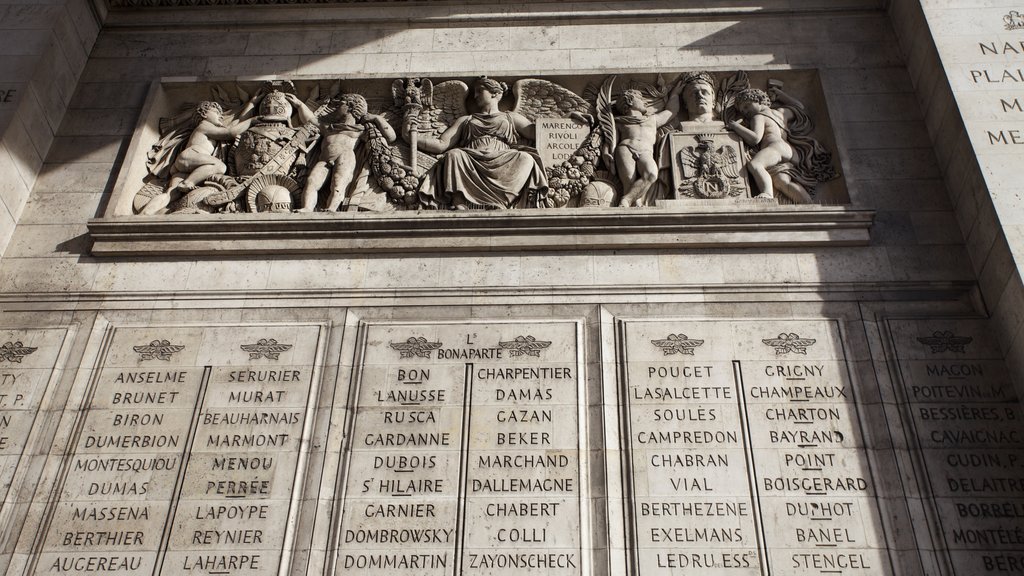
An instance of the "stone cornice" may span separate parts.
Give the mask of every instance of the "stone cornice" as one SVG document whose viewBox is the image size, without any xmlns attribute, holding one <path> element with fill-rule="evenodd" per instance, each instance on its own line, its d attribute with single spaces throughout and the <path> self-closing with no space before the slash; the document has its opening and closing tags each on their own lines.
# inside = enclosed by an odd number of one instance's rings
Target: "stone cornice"
<svg viewBox="0 0 1024 576">
<path fill-rule="evenodd" d="M 110 10 L 104 29 L 139 29 L 160 28 L 170 25 L 202 28 L 223 26 L 272 28 L 281 26 L 300 25 L 305 28 L 320 26 L 381 24 L 390 25 L 484 24 L 489 25 L 516 23 L 540 24 L 577 23 L 583 20 L 617 22 L 637 20 L 740 18 L 779 15 L 820 15 L 885 10 L 887 0 L 831 0 L 827 2 L 794 3 L 789 0 L 710 0 L 694 4 L 670 0 L 532 0 L 521 3 L 511 3 L 498 0 L 130 0 L 95 0 Z"/>
<path fill-rule="evenodd" d="M 869 245 L 874 212 L 845 206 L 784 206 L 751 200 L 725 204 L 699 201 L 660 201 L 657 208 L 628 208 L 438 212 L 272 214 L 129 216 L 89 220 L 93 256 L 233 256 L 299 254 L 392 254 L 519 251 L 581 251 L 668 248 L 795 248 Z"/>
<path fill-rule="evenodd" d="M 475 6 L 490 4 L 499 5 L 506 4 L 500 0 L 464 0 L 460 2 L 454 2 L 450 0 L 105 0 L 108 8 L 115 9 L 178 8 L 226 7 L 247 7 L 257 5 L 277 5 L 284 6 L 307 5 L 378 5 L 385 6 L 391 4 L 406 5 L 410 4 L 431 5 Z M 834 3 L 843 7 L 876 8 L 884 7 L 884 2 L 880 0 L 846 0 Z M 727 3 L 734 10 L 742 10 L 744 5 L 757 9 L 773 9 L 780 3 L 769 0 L 756 2 Z M 721 7 L 717 7 L 718 2 L 703 2 L 700 8 L 705 11 L 715 11 L 727 5 L 723 2 Z M 591 3 L 596 4 L 607 4 L 606 0 L 573 0 L 573 4 Z M 532 0 L 532 3 L 562 3 L 557 0 Z M 639 3 L 645 0 L 616 0 L 616 3 L 630 2 Z M 787 8 L 794 9 L 789 2 L 783 2 Z"/>
</svg>

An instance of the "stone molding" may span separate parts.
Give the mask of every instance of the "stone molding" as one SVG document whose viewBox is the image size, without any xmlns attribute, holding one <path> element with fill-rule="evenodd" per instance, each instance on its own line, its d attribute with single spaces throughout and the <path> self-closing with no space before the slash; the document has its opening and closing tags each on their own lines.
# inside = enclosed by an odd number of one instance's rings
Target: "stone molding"
<svg viewBox="0 0 1024 576">
<path fill-rule="evenodd" d="M 347 213 L 212 215 L 169 215 L 158 217 L 110 217 L 89 220 L 93 256 L 162 256 L 324 254 L 497 252 L 502 251 L 585 251 L 614 249 L 863 246 L 870 244 L 869 230 L 875 213 L 871 210 L 832 206 L 779 206 L 753 200 L 725 206 L 711 206 L 685 201 L 662 201 L 656 209 L 605 209 L 579 208 L 558 210 L 457 212 Z"/>
<path fill-rule="evenodd" d="M 234 29 L 257 27 L 263 29 L 285 25 L 300 25 L 306 28 L 321 26 L 378 24 L 405 26 L 412 24 L 524 23 L 546 25 L 559 21 L 655 21 L 663 19 L 731 17 L 756 18 L 774 15 L 801 14 L 828 15 L 842 13 L 885 10 L 884 0 L 832 0 L 827 3 L 795 3 L 783 0 L 766 0 L 738 3 L 719 0 L 691 5 L 671 0 L 617 0 L 610 2 L 583 0 L 568 2 L 541 0 L 515 4 L 490 0 L 454 2 L 422 0 L 95 0 L 105 4 L 109 12 L 104 24 L 105 30 L 139 30 L 163 28 L 169 25 L 202 28 L 230 26 Z"/>
</svg>

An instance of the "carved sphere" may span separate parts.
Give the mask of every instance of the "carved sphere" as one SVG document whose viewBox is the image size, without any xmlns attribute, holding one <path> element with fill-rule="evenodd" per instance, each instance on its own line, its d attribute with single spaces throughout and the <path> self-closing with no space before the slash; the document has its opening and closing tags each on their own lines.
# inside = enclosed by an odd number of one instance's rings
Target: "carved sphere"
<svg viewBox="0 0 1024 576">
<path fill-rule="evenodd" d="M 280 213 L 291 212 L 292 208 L 292 202 L 291 193 L 288 188 L 280 185 L 271 184 L 264 187 L 257 195 L 256 202 L 258 212 L 265 212 Z"/>
</svg>

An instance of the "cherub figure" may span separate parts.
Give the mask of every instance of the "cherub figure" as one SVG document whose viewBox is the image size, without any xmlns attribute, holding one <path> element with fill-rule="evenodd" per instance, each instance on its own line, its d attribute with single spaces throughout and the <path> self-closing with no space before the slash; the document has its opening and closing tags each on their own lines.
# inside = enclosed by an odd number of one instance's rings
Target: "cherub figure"
<svg viewBox="0 0 1024 576">
<path fill-rule="evenodd" d="M 331 212 L 336 211 L 347 197 L 348 189 L 356 175 L 358 162 L 355 152 L 360 143 L 368 139 L 367 124 L 373 123 L 390 144 L 396 140 L 396 135 L 392 127 L 383 117 L 368 113 L 367 102 L 363 96 L 356 94 L 344 94 L 339 97 L 336 110 L 321 120 L 320 125 L 322 136 L 320 159 L 311 170 L 302 193 L 302 204 L 295 212 L 312 212 L 317 204 L 317 193 L 330 176 L 331 190 L 326 202 L 325 211 Z"/>
<path fill-rule="evenodd" d="M 224 124 L 223 109 L 219 103 L 211 101 L 204 101 L 198 104 L 193 115 L 193 128 L 184 147 L 177 155 L 171 167 L 171 176 L 165 191 L 156 195 L 146 204 L 141 213 L 147 215 L 153 215 L 166 207 L 184 193 L 194 189 L 211 176 L 226 174 L 227 168 L 223 161 L 215 156 L 217 142 L 230 141 L 250 127 L 251 119 L 237 121 L 228 126 Z"/>
<path fill-rule="evenodd" d="M 765 199 L 774 199 L 775 187 L 770 170 L 794 159 L 795 151 L 789 140 L 789 123 L 795 119 L 795 113 L 787 107 L 771 108 L 772 100 L 767 92 L 759 89 L 745 89 L 735 96 L 735 107 L 745 119 L 746 126 L 736 121 L 729 122 L 728 127 L 743 139 L 746 144 L 758 150 L 746 166 L 760 193 L 754 198 Z M 784 172 L 776 172 L 779 191 L 796 203 L 812 203 L 812 198 L 804 187 L 794 181 Z M 785 99 L 787 104 L 802 108 L 802 104 L 773 86 L 773 91 L 779 99 Z"/>
<path fill-rule="evenodd" d="M 658 137 L 658 129 L 673 120 L 679 113 L 679 95 L 683 88 L 683 83 L 677 83 L 667 97 L 665 110 L 652 114 L 649 113 L 647 104 L 639 90 L 628 89 L 623 92 L 616 105 L 618 113 L 615 118 L 616 131 L 618 135 L 614 156 L 616 171 L 623 188 L 623 195 L 618 206 L 643 206 L 646 193 L 657 181 L 659 173 L 659 167 L 655 157 L 655 147 Z"/>
</svg>

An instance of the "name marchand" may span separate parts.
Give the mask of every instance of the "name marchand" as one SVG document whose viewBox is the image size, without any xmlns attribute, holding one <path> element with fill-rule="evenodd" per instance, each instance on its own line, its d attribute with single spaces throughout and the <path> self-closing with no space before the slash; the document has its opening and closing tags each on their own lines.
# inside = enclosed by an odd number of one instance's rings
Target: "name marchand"
<svg viewBox="0 0 1024 576">
<path fill-rule="evenodd" d="M 565 454 L 549 454 L 545 453 L 533 454 L 483 454 L 478 456 L 478 468 L 500 468 L 511 469 L 534 468 L 568 468 L 571 459 Z"/>
</svg>

